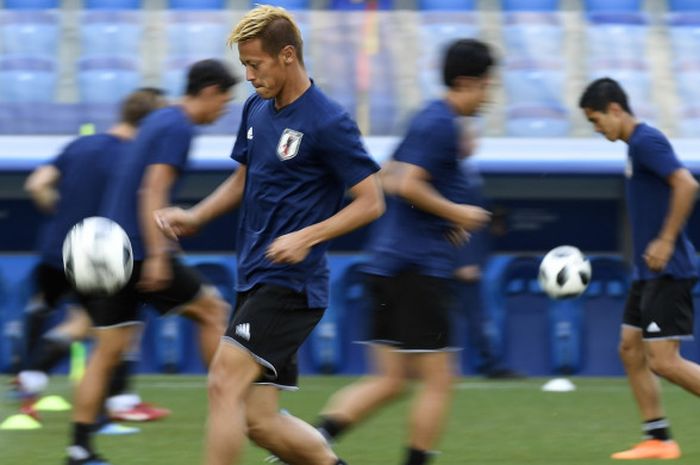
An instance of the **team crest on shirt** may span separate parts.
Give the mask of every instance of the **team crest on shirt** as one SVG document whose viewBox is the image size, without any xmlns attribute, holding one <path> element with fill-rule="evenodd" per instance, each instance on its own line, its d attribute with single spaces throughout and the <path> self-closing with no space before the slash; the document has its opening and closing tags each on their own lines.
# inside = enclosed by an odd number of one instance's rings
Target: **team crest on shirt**
<svg viewBox="0 0 700 465">
<path fill-rule="evenodd" d="M 286 161 L 295 157 L 298 153 L 302 139 L 304 134 L 294 130 L 286 128 L 283 132 L 279 140 L 277 148 L 277 154 L 281 161 Z"/>
</svg>

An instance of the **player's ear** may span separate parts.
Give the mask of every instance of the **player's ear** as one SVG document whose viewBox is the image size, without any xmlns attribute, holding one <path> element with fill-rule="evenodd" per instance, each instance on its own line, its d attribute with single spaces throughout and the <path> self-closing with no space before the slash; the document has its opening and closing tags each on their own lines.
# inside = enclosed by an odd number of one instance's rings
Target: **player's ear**
<svg viewBox="0 0 700 465">
<path fill-rule="evenodd" d="M 292 63 L 293 63 L 296 54 L 295 52 L 295 48 L 291 45 L 287 45 L 280 50 L 280 55 L 282 59 L 283 63 L 288 65 Z"/>
</svg>

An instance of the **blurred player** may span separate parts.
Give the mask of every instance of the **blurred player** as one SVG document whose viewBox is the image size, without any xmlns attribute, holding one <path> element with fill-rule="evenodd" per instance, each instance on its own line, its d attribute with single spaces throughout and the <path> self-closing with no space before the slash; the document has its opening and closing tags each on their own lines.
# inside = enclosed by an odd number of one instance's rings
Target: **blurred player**
<svg viewBox="0 0 700 465">
<path fill-rule="evenodd" d="M 694 249 L 685 232 L 685 223 L 693 208 L 698 185 L 692 175 L 680 162 L 666 137 L 658 130 L 638 121 L 633 114 L 624 91 L 615 80 L 603 78 L 590 83 L 581 97 L 579 105 L 596 130 L 610 141 L 622 140 L 628 144 L 628 155 L 625 173 L 627 203 L 632 232 L 634 259 L 633 282 L 627 298 L 621 331 L 620 354 L 643 421 L 642 427 L 644 440 L 631 449 L 613 454 L 613 459 L 674 459 L 681 456 L 680 447 L 671 438 L 668 421 L 662 408 L 660 387 L 656 374 L 700 396 L 700 366 L 681 357 L 679 352 L 680 340 L 693 338 L 693 303 L 691 291 L 697 278 Z"/>
<path fill-rule="evenodd" d="M 487 45 L 476 40 L 464 39 L 451 43 L 444 58 L 443 79 L 447 89 L 443 98 L 430 102 L 413 119 L 406 135 L 394 154 L 390 169 L 387 201 L 387 212 L 374 227 L 369 251 L 367 288 L 373 311 L 373 330 L 370 345 L 375 374 L 343 389 L 334 395 L 322 413 L 319 431 L 330 438 L 334 438 L 401 394 L 410 378 L 416 376 L 422 384 L 411 407 L 405 465 L 419 465 L 427 463 L 440 435 L 449 406 L 454 375 L 454 358 L 450 343 L 449 314 L 453 301 L 457 249 L 466 238 L 466 233 L 483 227 L 489 220 L 488 212 L 479 207 L 458 203 L 467 182 L 460 168 L 461 157 L 458 117 L 475 114 L 486 100 L 494 59 Z"/>
<path fill-rule="evenodd" d="M 257 90 L 246 102 L 232 158 L 240 164 L 236 172 L 211 195 L 190 210 L 171 210 L 160 213 L 163 227 L 173 235 L 193 232 L 216 216 L 240 206 L 240 226 L 237 238 L 238 259 L 237 308 L 211 366 L 209 377 L 209 415 L 204 464 L 229 465 L 239 458 L 246 432 L 251 440 L 291 465 L 343 465 L 314 428 L 296 417 L 279 413 L 279 390 L 297 388 L 296 352 L 322 316 L 328 303 L 328 271 L 325 257 L 328 241 L 376 219 L 383 211 L 383 199 L 375 173 L 379 169 L 365 151 L 357 125 L 338 104 L 328 99 L 309 79 L 304 66 L 301 34 L 296 23 L 284 9 L 262 5 L 248 12 L 231 33 L 229 44 L 238 44 L 239 57 L 246 70 L 246 78 Z M 341 209 L 347 188 L 353 200 Z"/>
<path fill-rule="evenodd" d="M 133 144 L 113 174 L 100 213 L 120 224 L 128 234 L 132 245 L 135 263 L 132 277 L 125 287 L 115 295 L 106 297 L 86 296 L 85 303 L 96 329 L 96 344 L 83 377 L 76 390 L 72 441 L 67 450 L 69 465 L 105 465 L 105 461 L 95 454 L 91 441 L 91 432 L 111 375 L 139 325 L 138 311 L 143 303 L 149 304 L 162 314 L 178 312 L 198 323 L 202 356 L 208 366 L 225 328 L 228 307 L 213 286 L 204 285 L 199 275 L 176 259 L 174 245 L 162 235 L 155 223 L 154 211 L 170 204 L 175 183 L 185 169 L 196 124 L 210 124 L 221 116 L 232 96 L 232 88 L 238 81 L 220 61 L 204 60 L 192 65 L 188 72 L 185 94 L 179 104 L 158 110 L 144 120 Z"/>
<path fill-rule="evenodd" d="M 508 367 L 499 354 L 487 330 L 488 321 L 483 308 L 482 287 L 482 273 L 491 250 L 489 227 L 485 229 L 471 232 L 468 240 L 459 248 L 455 276 L 457 284 L 456 298 L 456 309 L 459 315 L 466 317 L 468 334 L 467 342 L 478 355 L 477 372 L 490 379 L 522 379 L 524 375 Z M 477 167 L 470 159 L 476 151 L 477 141 L 477 134 L 473 123 L 465 118 L 461 125 L 460 151 L 463 158 L 461 166 L 466 181 L 460 202 L 487 208 L 487 202 L 483 190 L 484 181 Z"/>
<path fill-rule="evenodd" d="M 88 339 L 92 325 L 89 317 L 77 300 L 64 274 L 62 259 L 62 241 L 71 227 L 86 217 L 97 215 L 106 186 L 117 164 L 135 135 L 139 124 L 151 112 L 166 105 L 162 90 L 144 87 L 127 96 L 121 106 L 119 122 L 105 133 L 80 137 L 73 141 L 51 163 L 40 166 L 33 171 L 26 181 L 25 188 L 38 208 L 50 216 L 40 237 L 40 262 L 34 272 L 36 290 L 27 307 L 25 321 L 27 343 L 30 353 L 28 364 L 18 375 L 15 382 L 20 393 L 27 398 L 22 410 L 33 415 L 32 402 L 47 386 L 49 372 L 68 355 L 72 341 Z M 116 371 L 110 387 L 109 395 L 122 394 L 127 384 L 129 361 L 124 361 Z M 45 320 L 59 308 L 62 302 L 68 302 L 68 308 L 63 322 L 42 336 Z M 149 417 L 160 412 L 155 410 L 149 411 L 143 404 L 135 411 L 137 405 L 132 402 L 128 410 Z"/>
</svg>

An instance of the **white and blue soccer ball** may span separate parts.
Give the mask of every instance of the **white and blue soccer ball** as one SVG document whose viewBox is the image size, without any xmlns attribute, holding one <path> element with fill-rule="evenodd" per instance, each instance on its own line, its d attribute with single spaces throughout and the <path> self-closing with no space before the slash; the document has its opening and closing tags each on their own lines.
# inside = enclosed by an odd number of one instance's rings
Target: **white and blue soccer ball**
<svg viewBox="0 0 700 465">
<path fill-rule="evenodd" d="M 89 217 L 76 224 L 67 234 L 62 247 L 64 269 L 66 276 L 79 292 L 86 294 L 94 294 L 109 295 L 118 292 L 130 279 L 133 269 L 133 254 L 130 241 L 126 233 L 118 223 L 103 217 Z"/>
<path fill-rule="evenodd" d="M 538 279 L 540 286 L 547 295 L 554 299 L 563 299 L 577 297 L 585 291 L 591 279 L 592 271 L 590 261 L 578 248 L 568 245 L 563 245 L 550 250 L 544 257 L 540 265 Z"/>
</svg>

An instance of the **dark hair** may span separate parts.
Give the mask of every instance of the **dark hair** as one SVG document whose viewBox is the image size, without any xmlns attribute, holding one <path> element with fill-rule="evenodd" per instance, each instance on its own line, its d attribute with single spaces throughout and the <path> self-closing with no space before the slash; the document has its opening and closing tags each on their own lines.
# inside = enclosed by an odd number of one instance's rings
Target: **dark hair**
<svg viewBox="0 0 700 465">
<path fill-rule="evenodd" d="M 596 80 L 589 84 L 583 93 L 579 101 L 579 108 L 589 108 L 590 110 L 606 113 L 610 103 L 615 103 L 619 104 L 621 108 L 629 114 L 633 114 L 629 106 L 627 96 L 625 92 L 618 82 L 608 77 L 604 77 Z"/>
<path fill-rule="evenodd" d="M 120 111 L 120 121 L 136 127 L 149 114 L 153 111 L 161 107 L 165 104 L 163 97 L 165 93 L 160 89 L 152 87 L 143 87 L 129 94 L 123 102 Z"/>
<path fill-rule="evenodd" d="M 206 59 L 197 62 L 190 66 L 187 77 L 186 95 L 191 96 L 196 96 L 205 88 L 216 84 L 223 93 L 228 90 L 239 82 L 239 78 L 233 75 L 225 65 L 221 61 L 213 59 Z"/>
<path fill-rule="evenodd" d="M 296 53 L 297 60 L 303 65 L 304 64 L 303 55 L 303 41 L 299 31 L 291 21 L 286 18 L 278 18 L 271 21 L 262 31 L 258 37 L 261 41 L 263 49 L 271 56 L 276 57 L 283 48 L 289 45 L 294 46 Z"/>
<path fill-rule="evenodd" d="M 454 83 L 454 80 L 459 77 L 482 77 L 486 75 L 491 67 L 495 64 L 495 59 L 492 54 L 488 45 L 476 39 L 460 39 L 450 44 L 445 54 L 443 69 L 443 80 L 444 84 L 451 88 Z"/>
</svg>

